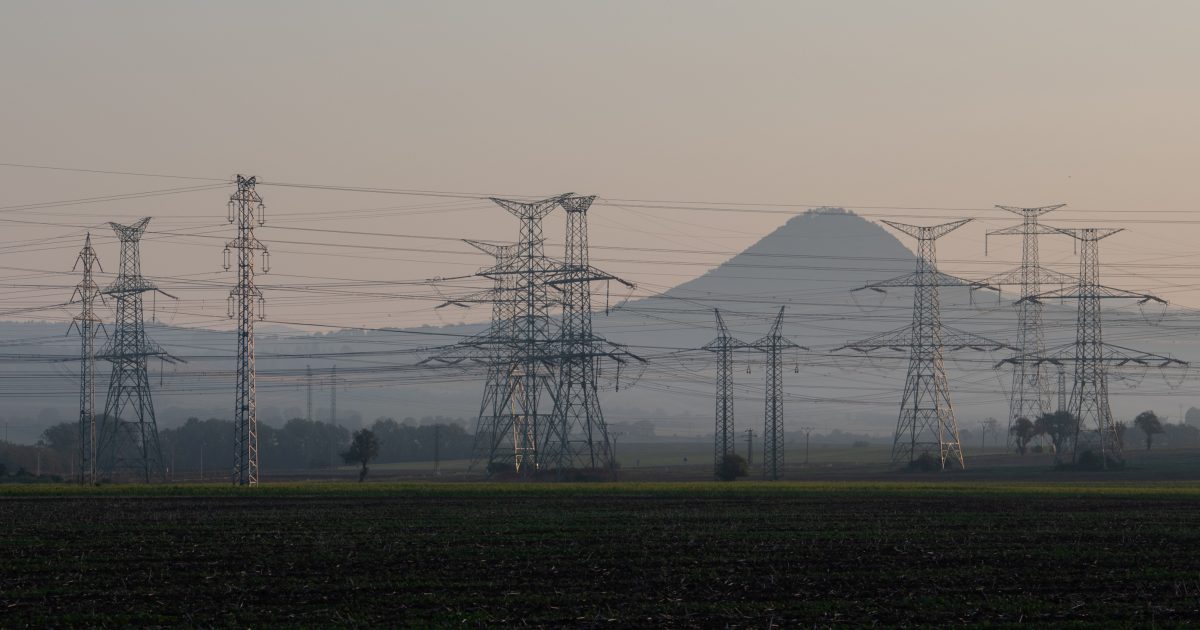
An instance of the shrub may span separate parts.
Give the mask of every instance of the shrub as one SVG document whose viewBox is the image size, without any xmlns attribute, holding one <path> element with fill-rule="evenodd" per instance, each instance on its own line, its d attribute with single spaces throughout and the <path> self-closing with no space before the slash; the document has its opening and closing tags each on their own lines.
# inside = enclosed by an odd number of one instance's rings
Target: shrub
<svg viewBox="0 0 1200 630">
<path fill-rule="evenodd" d="M 1124 467 L 1124 461 L 1111 454 L 1107 454 L 1102 458 L 1100 454 L 1090 449 L 1080 453 L 1073 468 L 1081 470 L 1119 469 Z"/>
<path fill-rule="evenodd" d="M 734 454 L 726 454 L 723 458 L 720 466 L 717 472 L 717 478 L 724 481 L 731 481 L 739 477 L 743 477 L 748 475 L 748 467 L 745 459 L 738 455 Z"/>
<path fill-rule="evenodd" d="M 923 472 L 937 472 L 941 470 L 941 463 L 939 459 L 928 452 L 926 452 L 910 462 L 908 467 L 910 471 Z"/>
</svg>

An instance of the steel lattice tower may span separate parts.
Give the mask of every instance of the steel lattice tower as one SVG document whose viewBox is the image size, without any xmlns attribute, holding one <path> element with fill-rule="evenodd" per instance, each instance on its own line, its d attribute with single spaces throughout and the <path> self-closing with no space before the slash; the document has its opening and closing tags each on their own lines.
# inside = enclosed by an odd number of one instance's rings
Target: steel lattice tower
<svg viewBox="0 0 1200 630">
<path fill-rule="evenodd" d="M 734 406 L 732 394 L 733 351 L 746 347 L 744 343 L 730 335 L 719 309 L 714 309 L 718 333 L 717 337 L 702 349 L 717 353 L 717 362 L 714 449 L 714 474 L 719 477 L 724 456 L 736 453 L 736 443 L 734 416 Z"/>
<path fill-rule="evenodd" d="M 1058 204 L 1044 207 L 1026 208 L 999 205 L 995 207 L 1022 216 L 1022 224 L 988 232 L 986 236 L 1017 235 L 1022 237 L 1022 262 L 1018 268 L 986 280 L 991 285 L 1016 285 L 1020 287 L 1020 297 L 1014 304 L 1017 311 L 1017 354 L 1044 355 L 1044 335 L 1042 323 L 1042 303 L 1027 299 L 1040 293 L 1043 283 L 1064 284 L 1074 282 L 1073 278 L 1039 266 L 1038 236 L 1042 234 L 1059 234 L 1058 230 L 1039 224 L 1039 217 L 1066 205 Z M 1050 409 L 1051 394 L 1048 377 L 1041 363 L 1017 361 L 1014 365 L 1009 409 L 1007 439 L 1011 447 L 1013 439 L 1011 428 L 1014 421 L 1022 417 L 1032 421 Z"/>
<path fill-rule="evenodd" d="M 1102 464 L 1106 466 L 1110 460 L 1122 460 L 1122 450 L 1109 403 L 1107 378 L 1109 366 L 1135 365 L 1161 367 L 1187 364 L 1171 357 L 1145 353 L 1103 342 L 1101 300 L 1111 298 L 1137 299 L 1140 304 L 1152 301 L 1167 304 L 1164 300 L 1152 295 L 1107 287 L 1100 284 L 1099 241 L 1121 231 L 1113 228 L 1055 228 L 1059 232 L 1079 240 L 1079 272 L 1075 286 L 1031 296 L 1027 300 L 1034 301 L 1050 298 L 1077 299 L 1076 340 L 1072 346 L 1064 349 L 1069 356 L 1054 357 L 1025 355 L 1006 360 L 1001 363 L 1035 362 L 1074 363 L 1074 381 L 1067 410 L 1079 420 L 1076 435 L 1070 446 L 1075 459 L 1083 449 L 1098 448 Z"/>
<path fill-rule="evenodd" d="M 238 357 L 234 413 L 235 451 L 232 480 L 235 485 L 256 486 L 259 481 L 259 449 L 255 397 L 255 354 L 254 321 L 264 317 L 262 291 L 255 285 L 255 260 L 257 252 L 262 252 L 264 273 L 268 270 L 267 248 L 254 235 L 254 224 L 262 225 L 265 221 L 263 200 L 255 190 L 256 177 L 236 177 L 237 191 L 230 197 L 228 221 L 237 223 L 237 237 L 226 245 L 226 269 L 230 269 L 229 252 L 236 251 L 237 285 L 230 292 L 230 317 L 238 320 Z"/>
<path fill-rule="evenodd" d="M 554 410 L 551 419 L 546 461 L 561 470 L 580 468 L 612 468 L 615 464 L 606 424 L 603 418 L 598 395 L 597 366 L 599 361 L 606 358 L 622 364 L 631 359 L 641 360 L 593 333 L 591 287 L 593 282 L 616 280 L 630 287 L 634 285 L 590 266 L 587 213 L 596 196 L 562 197 L 560 203 L 567 215 L 564 260 L 557 277 L 548 283 L 562 292 L 562 313 L 557 354 L 554 358 L 558 371 Z"/>
<path fill-rule="evenodd" d="M 74 270 L 82 267 L 82 278 L 72 297 L 72 303 L 77 302 L 81 305 L 80 313 L 73 318 L 72 327 L 78 330 L 81 339 L 80 372 L 79 435 L 80 459 L 80 483 L 97 483 L 97 430 L 95 412 L 95 353 L 94 344 L 97 328 L 102 325 L 94 310 L 95 299 L 100 295 L 100 290 L 93 278 L 93 265 L 100 266 L 98 258 L 92 246 L 89 232 L 86 237 L 84 245 L 78 256 Z"/>
<path fill-rule="evenodd" d="M 494 264 L 476 274 L 493 280 L 493 288 L 446 302 L 437 308 L 449 305 L 466 306 L 471 303 L 487 303 L 491 305 L 491 325 L 484 333 L 473 336 L 430 360 L 450 365 L 468 361 L 483 364 L 486 370 L 485 385 L 476 426 L 473 466 L 481 459 L 486 459 L 486 469 L 489 475 L 495 470 L 496 465 L 506 465 L 515 471 L 519 461 L 518 452 L 525 439 L 516 432 L 510 403 L 512 390 L 514 326 L 516 311 L 516 275 L 513 268 L 518 244 L 499 244 L 465 240 L 469 245 L 494 257 Z"/>
<path fill-rule="evenodd" d="M 114 477 L 126 473 L 135 474 L 147 483 L 154 477 L 163 478 L 163 469 L 155 414 L 147 372 L 147 358 L 153 356 L 173 361 L 161 348 L 146 336 L 143 317 L 143 294 L 149 291 L 162 291 L 140 274 L 140 239 L 151 218 L 147 217 L 130 226 L 110 223 L 121 243 L 120 265 L 117 278 L 103 293 L 116 299 L 115 329 L 100 357 L 112 363 L 112 372 L 98 438 L 97 459 L 104 473 Z"/>
<path fill-rule="evenodd" d="M 941 322 L 939 290 L 940 286 L 963 286 L 975 289 L 992 287 L 945 274 L 937 271 L 935 240 L 971 221 L 967 219 L 933 226 L 917 226 L 888 221 L 884 223 L 916 239 L 918 243 L 916 272 L 859 289 L 881 290 L 886 287 L 913 287 L 913 320 L 910 326 L 842 347 L 865 352 L 882 349 L 908 349 L 909 363 L 892 452 L 892 465 L 897 466 L 909 465 L 922 455 L 929 454 L 937 458 L 940 468 L 945 469 L 947 459 L 965 468 L 961 445 L 943 362 L 945 348 L 1008 348 L 1005 344 L 943 326 Z"/>
<path fill-rule="evenodd" d="M 784 465 L 784 433 L 782 392 L 782 369 L 781 352 L 788 349 L 806 349 L 783 337 L 781 332 L 783 315 L 785 307 L 780 307 L 780 311 L 766 335 L 748 346 L 767 354 L 767 359 L 763 440 L 763 473 L 766 480 L 778 480 Z"/>
<path fill-rule="evenodd" d="M 494 198 L 490 199 L 520 220 L 520 236 L 513 262 L 514 288 L 514 312 L 512 328 L 512 372 L 509 389 L 509 406 L 512 410 L 516 446 L 514 460 L 516 471 L 521 474 L 531 474 L 547 465 L 539 455 L 546 434 L 547 417 L 540 410 L 543 392 L 552 398 L 556 393 L 554 365 L 545 359 L 556 339 L 556 332 L 550 316 L 551 304 L 548 283 L 560 265 L 545 256 L 542 220 L 569 194 L 534 202 L 523 202 Z"/>
<path fill-rule="evenodd" d="M 1104 363 L 1099 285 L 1099 240 L 1117 233 L 1120 229 L 1081 228 L 1068 232 L 1080 241 L 1080 267 L 1078 288 L 1075 377 L 1068 410 L 1080 421 L 1074 449 L 1077 455 L 1080 445 L 1093 441 L 1100 449 L 1103 462 L 1106 454 L 1119 454 L 1121 450 L 1109 404 L 1106 369 Z"/>
</svg>

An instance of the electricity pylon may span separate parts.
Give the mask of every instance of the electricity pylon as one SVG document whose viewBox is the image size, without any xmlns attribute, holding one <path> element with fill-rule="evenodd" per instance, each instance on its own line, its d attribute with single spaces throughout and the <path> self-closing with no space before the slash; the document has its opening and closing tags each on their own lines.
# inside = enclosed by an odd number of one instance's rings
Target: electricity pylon
<svg viewBox="0 0 1200 630">
<path fill-rule="evenodd" d="M 1075 434 L 1068 445 L 1074 462 L 1082 450 L 1097 448 L 1102 465 L 1107 466 L 1110 460 L 1121 461 L 1123 457 L 1121 444 L 1109 403 L 1107 376 L 1109 367 L 1119 367 L 1131 364 L 1159 368 L 1187 363 L 1168 356 L 1158 355 L 1103 343 L 1101 299 L 1136 299 L 1138 303 L 1157 302 L 1165 305 L 1166 301 L 1153 295 L 1108 287 L 1100 284 L 1099 241 L 1123 230 L 1114 228 L 1055 228 L 1059 232 L 1079 240 L 1079 273 L 1074 286 L 1046 292 L 1026 298 L 1031 301 L 1056 298 L 1077 300 L 1076 341 L 1056 356 L 1024 355 L 1004 360 L 1000 364 L 1022 362 L 1074 363 L 1074 382 L 1067 410 L 1078 420 Z"/>
<path fill-rule="evenodd" d="M 803 350 L 807 349 L 783 337 L 781 332 L 782 322 L 785 307 L 781 306 L 778 314 L 767 334 L 749 345 L 749 348 L 767 353 L 767 366 L 765 380 L 765 405 L 763 439 L 763 474 L 765 479 L 776 480 L 780 477 L 784 464 L 784 433 L 782 391 L 782 371 L 781 352 L 788 349 Z"/>
<path fill-rule="evenodd" d="M 254 321 L 265 317 L 262 291 L 255 285 L 255 260 L 257 252 L 262 252 L 264 274 L 268 270 L 269 260 L 266 246 L 255 237 L 253 224 L 263 225 L 265 221 L 263 200 L 255 190 L 256 178 L 236 175 L 237 190 L 230 198 L 228 206 L 228 221 L 237 223 L 237 237 L 225 246 L 225 269 L 230 270 L 230 251 L 236 251 L 237 283 L 229 294 L 229 316 L 238 320 L 238 357 L 234 413 L 235 449 L 232 481 L 235 485 L 256 486 L 259 481 L 259 457 L 256 406 Z"/>
<path fill-rule="evenodd" d="M 103 325 L 94 310 L 94 301 L 101 293 L 93 278 L 93 265 L 102 268 L 92 245 L 89 231 L 85 243 L 78 256 L 73 271 L 82 265 L 82 279 L 76 287 L 71 303 L 79 302 L 81 306 L 80 313 L 73 317 L 71 327 L 79 332 L 81 340 L 80 375 L 79 432 L 80 461 L 80 484 L 97 483 L 97 430 L 95 412 L 95 353 L 94 344 L 97 328 Z"/>
<path fill-rule="evenodd" d="M 868 352 L 884 349 L 908 351 L 909 363 L 891 457 L 893 466 L 911 465 L 922 455 L 936 456 L 940 470 L 945 470 L 947 459 L 965 468 L 960 439 L 943 362 L 945 349 L 1004 349 L 1008 345 L 941 325 L 939 286 L 959 286 L 974 289 L 993 287 L 948 275 L 937 271 L 935 240 L 971 221 L 966 219 L 933 226 L 917 226 L 888 221 L 884 223 L 916 239 L 918 243 L 916 272 L 856 289 L 881 291 L 893 287 L 912 287 L 914 303 L 911 325 L 837 348 Z"/>
<path fill-rule="evenodd" d="M 552 359 L 558 368 L 554 408 L 549 425 L 545 462 L 560 471 L 579 468 L 612 469 L 615 465 L 608 433 L 599 402 L 597 376 L 597 366 L 601 360 L 613 360 L 619 365 L 643 359 L 593 333 L 591 283 L 617 281 L 632 289 L 635 285 L 590 266 L 587 213 L 596 196 L 560 198 L 560 204 L 567 213 L 564 259 L 556 277 L 547 283 L 562 292 L 562 314 L 556 354 Z"/>
<path fill-rule="evenodd" d="M 734 407 L 732 393 L 733 352 L 746 347 L 744 343 L 730 335 L 719 309 L 714 309 L 718 333 L 713 341 L 705 345 L 703 349 L 717 354 L 716 395 L 714 445 L 714 475 L 719 477 L 724 457 L 735 453 L 735 437 Z"/>
<path fill-rule="evenodd" d="M 996 207 L 1016 214 L 1023 219 L 1021 224 L 988 232 L 986 236 L 1017 235 L 1022 237 L 1022 259 L 1019 267 L 984 280 L 992 286 L 1015 285 L 1020 287 L 1020 298 L 1013 303 L 1017 311 L 1017 327 L 1016 354 L 1038 356 L 1044 355 L 1044 335 L 1042 323 L 1042 303 L 1028 298 L 1040 293 L 1043 284 L 1066 285 L 1075 281 L 1073 277 L 1039 266 L 1038 236 L 1044 234 L 1061 234 L 1057 229 L 1039 224 L 1039 217 L 1066 205 L 1058 204 L 1049 206 L 1027 208 L 997 205 Z M 1013 444 L 1012 424 L 1018 417 L 1033 420 L 1050 409 L 1051 392 L 1048 378 L 1042 365 L 1034 362 L 1015 362 L 1013 366 L 1012 386 L 1010 392 L 1007 438 L 1009 446 Z"/>
<path fill-rule="evenodd" d="M 97 459 L 105 475 L 118 476 L 122 473 L 134 473 L 145 482 L 164 476 L 154 408 L 147 372 L 147 358 L 153 356 L 169 362 L 177 361 L 146 336 L 143 318 L 143 293 L 156 290 L 172 298 L 141 275 L 139 243 L 149 221 L 148 217 L 128 226 L 110 223 L 122 243 L 118 277 L 102 294 L 115 297 L 116 305 L 115 327 L 100 357 L 112 364 L 110 382 L 98 438 Z"/>
<path fill-rule="evenodd" d="M 517 249 L 517 243 L 501 244 L 470 240 L 463 241 L 494 258 L 494 264 L 474 274 L 492 280 L 491 288 L 447 300 L 435 308 L 454 306 L 468 308 L 473 303 L 491 304 L 491 322 L 488 329 L 465 339 L 421 361 L 417 365 L 436 363 L 446 366 L 455 366 L 465 363 L 481 365 L 486 369 L 485 385 L 476 426 L 471 469 L 481 460 L 486 459 L 486 471 L 489 476 L 499 468 L 518 469 L 520 461 L 520 445 L 527 439 L 515 434 L 511 404 L 513 363 L 514 327 L 517 300 L 515 294 L 517 276 L 514 265 Z"/>
<path fill-rule="evenodd" d="M 542 219 L 571 194 L 565 194 L 533 202 L 524 202 L 495 198 L 490 199 L 520 220 L 520 235 L 512 265 L 515 282 L 513 289 L 515 304 L 512 329 L 512 371 L 507 403 L 512 410 L 516 446 L 515 469 L 518 474 L 530 476 L 547 465 L 541 457 L 542 441 L 546 439 L 548 415 L 541 410 L 543 396 L 550 399 L 552 410 L 555 394 L 556 366 L 546 358 L 556 340 L 557 332 L 550 316 L 552 304 L 548 294 L 549 282 L 560 268 L 561 264 L 545 256 Z"/>
</svg>

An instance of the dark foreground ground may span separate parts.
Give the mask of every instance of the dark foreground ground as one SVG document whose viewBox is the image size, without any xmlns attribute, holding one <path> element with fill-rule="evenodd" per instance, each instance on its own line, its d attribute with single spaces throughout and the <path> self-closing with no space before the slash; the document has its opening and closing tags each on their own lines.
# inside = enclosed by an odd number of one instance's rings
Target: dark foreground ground
<svg viewBox="0 0 1200 630">
<path fill-rule="evenodd" d="M 1076 624 L 1102 627 L 1200 622 L 1200 485 L 1192 483 L 1148 486 L 965 484 L 740 484 L 732 487 L 709 484 L 590 486 L 399 484 L 265 486 L 249 492 L 213 487 L 99 488 L 85 494 L 62 488 L 0 490 L 0 620 L 3 627 L 59 625 L 476 625 L 746 627 L 885 624 Z"/>
</svg>

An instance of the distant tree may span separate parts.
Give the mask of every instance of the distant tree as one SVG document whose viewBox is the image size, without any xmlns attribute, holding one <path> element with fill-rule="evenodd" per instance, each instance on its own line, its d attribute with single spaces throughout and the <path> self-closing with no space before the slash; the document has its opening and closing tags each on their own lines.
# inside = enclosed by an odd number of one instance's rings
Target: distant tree
<svg viewBox="0 0 1200 630">
<path fill-rule="evenodd" d="M 987 417 L 983 424 L 983 429 L 985 433 L 990 433 L 994 436 L 998 435 L 999 427 L 999 423 L 997 419 L 993 417 Z"/>
<path fill-rule="evenodd" d="M 359 479 L 361 483 L 369 472 L 368 463 L 379 455 L 379 443 L 372 431 L 368 429 L 362 429 L 354 433 L 349 449 L 341 454 L 344 461 L 348 464 L 357 463 L 361 464 Z"/>
<path fill-rule="evenodd" d="M 1065 444 L 1078 433 L 1079 421 L 1074 415 L 1066 411 L 1057 411 L 1041 414 L 1035 422 L 1035 433 L 1045 435 L 1049 437 L 1055 452 L 1056 462 L 1061 457 Z"/>
<path fill-rule="evenodd" d="M 735 454 L 730 453 L 724 455 L 717 473 L 718 480 L 727 481 L 732 481 L 739 477 L 743 477 L 748 475 L 748 466 L 746 460 L 740 456 Z"/>
<path fill-rule="evenodd" d="M 78 423 L 74 422 L 56 424 L 45 429 L 40 440 L 47 449 L 64 454 L 74 455 L 78 447 Z"/>
<path fill-rule="evenodd" d="M 1138 414 L 1132 423 L 1145 434 L 1146 449 L 1150 451 L 1154 435 L 1164 433 L 1164 428 L 1162 422 L 1153 411 L 1145 411 Z"/>
<path fill-rule="evenodd" d="M 1125 437 L 1129 426 L 1123 421 L 1116 421 L 1114 427 L 1119 447 L 1124 450 L 1125 444 Z"/>
<path fill-rule="evenodd" d="M 1026 454 L 1028 444 L 1036 434 L 1034 423 L 1027 418 L 1023 417 L 1018 417 L 1014 421 L 1010 429 L 1016 443 L 1018 452 L 1022 455 Z"/>
</svg>

